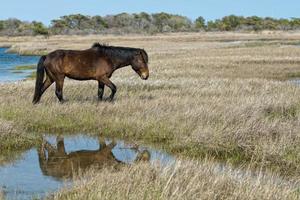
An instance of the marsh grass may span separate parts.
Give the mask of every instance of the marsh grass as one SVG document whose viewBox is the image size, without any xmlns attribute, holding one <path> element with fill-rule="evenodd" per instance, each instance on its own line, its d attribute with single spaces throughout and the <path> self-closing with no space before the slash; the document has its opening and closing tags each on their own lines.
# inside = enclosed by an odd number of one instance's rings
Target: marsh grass
<svg viewBox="0 0 300 200">
<path fill-rule="evenodd" d="M 93 82 L 85 82 L 66 81 L 65 90 L 65 97 L 69 100 L 63 104 L 58 103 L 54 94 L 54 87 L 50 88 L 38 106 L 32 106 L 31 101 L 34 82 L 28 81 L 15 84 L 0 86 L 1 90 L 0 118 L 14 122 L 26 132 L 49 133 L 73 133 L 84 132 L 96 135 L 100 133 L 106 136 L 112 136 L 127 139 L 139 140 L 152 144 L 158 145 L 175 154 L 196 158 L 202 158 L 208 155 L 217 159 L 231 161 L 238 164 L 250 162 L 254 165 L 270 167 L 284 175 L 294 175 L 299 176 L 299 159 L 298 155 L 299 137 L 298 133 L 299 127 L 298 121 L 300 107 L 299 100 L 300 92 L 297 86 L 285 83 L 255 79 L 239 79 L 235 80 L 221 79 L 202 79 L 187 82 L 188 87 L 181 86 L 174 82 L 158 82 L 154 80 L 143 82 L 135 78 L 129 81 L 115 78 L 114 82 L 119 86 L 118 94 L 114 103 L 104 102 L 98 102 L 96 96 L 97 84 Z"/>
<path fill-rule="evenodd" d="M 21 70 L 31 70 L 36 69 L 36 65 L 19 65 L 21 66 L 17 66 L 12 69 L 12 70 L 16 71 Z"/>
<path fill-rule="evenodd" d="M 228 43 L 218 41 L 222 39 L 238 38 L 245 42 L 248 37 L 252 41 L 271 43 L 273 37 L 278 40 L 277 36 L 241 35 L 215 35 L 187 34 L 187 35 L 116 37 L 105 36 L 101 41 L 111 40 L 113 44 L 118 42 L 122 45 L 144 47 L 150 54 L 150 81 L 143 82 L 130 68 L 125 68 L 116 72 L 112 79 L 119 89 L 114 103 L 98 102 L 96 98 L 97 85 L 94 81 L 82 82 L 66 80 L 64 94 L 68 101 L 62 105 L 57 102 L 53 86 L 49 88 L 39 105 L 32 107 L 31 102 L 34 85 L 33 81 L 0 86 L 0 117 L 13 122 L 27 132 L 53 132 L 58 133 L 87 132 L 137 140 L 164 146 L 168 151 L 181 155 L 201 158 L 207 155 L 223 160 L 229 160 L 235 163 L 251 162 L 257 164 L 262 164 L 288 174 L 299 174 L 298 164 L 300 160 L 294 154 L 290 155 L 299 144 L 298 122 L 300 106 L 298 102 L 300 91 L 296 86 L 286 83 L 270 80 L 275 79 L 283 80 L 288 78 L 299 70 L 298 59 L 300 49 L 292 46 L 283 46 L 279 48 L 272 46 L 265 46 L 246 48 L 242 47 L 231 49 L 223 49 Z M 47 40 L 43 38 L 34 38 L 34 40 L 48 43 L 47 47 L 52 47 L 70 45 L 69 48 L 80 48 L 87 47 L 100 36 L 80 37 L 75 36 L 79 43 L 69 43 L 71 38 L 61 37 L 54 37 Z M 286 34 L 286 40 L 293 42 L 298 40 L 300 36 Z M 30 41 L 24 40 L 27 46 L 34 49 L 35 45 L 29 45 Z M 264 41 L 264 36 L 271 40 Z"/>
<path fill-rule="evenodd" d="M 42 102 L 34 107 L 31 103 L 34 87 L 34 80 L 0 85 L 0 118 L 37 139 L 44 133 L 85 133 L 134 140 L 153 145 L 179 156 L 203 160 L 207 157 L 231 163 L 241 167 L 246 166 L 268 170 L 283 177 L 296 178 L 300 176 L 300 122 L 300 90 L 298 86 L 284 80 L 298 77 L 300 48 L 285 44 L 277 45 L 263 45 L 271 40 L 280 40 L 293 43 L 300 40 L 300 34 L 276 34 L 272 35 L 244 34 L 222 34 L 180 34 L 175 35 L 112 37 L 113 36 L 61 37 L 56 36 L 49 39 L 39 38 L 10 38 L 5 42 L 13 45 L 11 49 L 38 52 L 42 46 L 47 47 L 42 51 L 50 51 L 57 48 L 78 49 L 88 48 L 95 41 L 124 46 L 144 47 L 150 55 L 150 80 L 143 81 L 129 68 L 118 70 L 111 79 L 119 87 L 114 103 L 96 101 L 97 83 L 93 81 L 84 82 L 65 80 L 64 95 L 68 102 L 59 104 L 54 94 L 54 86 L 50 87 L 42 98 Z M 259 199 L 257 194 L 272 200 L 272 191 L 282 199 L 290 197 L 290 189 L 278 189 L 277 185 L 265 186 L 262 182 L 252 185 L 246 181 L 241 187 L 230 181 L 223 182 L 224 176 L 220 175 L 208 181 L 208 188 L 218 188 L 219 182 L 226 192 L 215 197 L 230 198 L 230 195 L 238 197 L 244 193 L 246 198 L 253 194 L 253 199 Z M 79 193 L 75 187 L 69 198 L 88 197 L 88 192 L 98 187 L 103 191 L 111 186 L 112 182 L 107 181 L 100 186 L 97 178 L 88 183 L 82 181 L 78 187 L 84 187 L 83 182 L 88 184 L 85 192 Z M 178 186 L 178 192 L 172 188 L 165 190 L 161 187 L 167 182 L 161 181 L 147 184 L 159 195 L 150 198 L 160 197 L 165 198 L 174 197 L 170 194 L 181 194 L 183 185 Z M 222 40 L 241 40 L 247 43 L 249 39 L 263 44 L 247 47 L 220 41 Z M 136 175 L 151 168 L 137 167 L 134 176 L 137 182 L 141 178 Z M 201 181 L 197 187 L 200 191 L 204 191 L 205 181 Z M 193 186 L 181 195 L 192 194 Z M 199 173 L 194 165 L 188 172 Z M 30 141 L 22 133 L 21 141 Z M 115 175 L 111 174 L 112 181 L 117 180 Z M 126 169 L 124 174 L 131 173 L 130 169 Z M 206 191 L 209 198 L 214 194 Z M 96 190 L 90 195 L 99 195 Z M 126 191 L 131 191 L 130 185 L 127 186 Z M 140 194 L 148 195 L 144 189 Z M 235 45 L 237 48 L 224 48 Z M 124 191 L 122 187 L 122 193 L 115 193 L 120 196 Z M 167 197 L 163 192 L 170 192 Z M 194 178 L 189 174 L 184 176 Z M 108 88 L 105 95 L 109 95 Z M 4 43 L 1 37 L 0 44 Z"/>
</svg>

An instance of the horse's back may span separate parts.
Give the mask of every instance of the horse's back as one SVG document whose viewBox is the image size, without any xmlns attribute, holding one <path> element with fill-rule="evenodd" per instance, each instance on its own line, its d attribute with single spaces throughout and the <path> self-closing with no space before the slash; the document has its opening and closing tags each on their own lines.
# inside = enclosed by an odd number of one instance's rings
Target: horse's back
<svg viewBox="0 0 300 200">
<path fill-rule="evenodd" d="M 83 80 L 94 79 L 95 67 L 93 64 L 97 58 L 97 57 L 94 52 L 87 50 L 65 50 L 59 49 L 61 50 L 56 50 L 48 54 L 45 61 L 45 65 L 48 70 L 57 74 L 61 74 L 70 78 L 76 79 L 79 80 Z"/>
<path fill-rule="evenodd" d="M 64 50 L 62 49 L 56 50 L 48 54 L 44 63 L 47 71 L 54 76 L 53 80 L 58 79 L 54 77 L 68 77 L 72 79 L 79 80 L 97 80 L 102 77 L 108 74 L 109 78 L 113 71 L 113 64 L 109 57 L 101 51 L 98 51 L 92 48 L 84 50 Z"/>
</svg>

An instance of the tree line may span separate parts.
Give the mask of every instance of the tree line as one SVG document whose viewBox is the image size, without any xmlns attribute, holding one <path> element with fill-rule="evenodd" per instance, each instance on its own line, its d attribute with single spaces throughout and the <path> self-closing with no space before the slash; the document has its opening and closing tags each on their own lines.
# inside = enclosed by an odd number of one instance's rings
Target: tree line
<svg viewBox="0 0 300 200">
<path fill-rule="evenodd" d="M 210 20 L 206 20 L 201 16 L 193 21 L 184 16 L 165 13 L 164 12 L 152 14 L 142 12 L 133 14 L 123 13 L 115 15 L 99 16 L 101 15 L 90 16 L 79 14 L 68 15 L 52 20 L 50 25 L 46 26 L 42 23 L 37 21 L 27 22 L 12 18 L 5 20 L 0 20 L 0 35 L 10 36 L 29 35 L 47 35 L 70 34 L 88 34 L 111 33 L 115 34 L 134 33 L 140 33 L 151 34 L 167 32 L 186 32 L 209 31 L 250 31 L 273 30 L 296 30 L 300 29 L 300 18 L 283 19 L 279 19 L 268 17 L 265 18 L 256 16 L 247 17 L 232 15 L 223 17 L 222 19 Z"/>
</svg>

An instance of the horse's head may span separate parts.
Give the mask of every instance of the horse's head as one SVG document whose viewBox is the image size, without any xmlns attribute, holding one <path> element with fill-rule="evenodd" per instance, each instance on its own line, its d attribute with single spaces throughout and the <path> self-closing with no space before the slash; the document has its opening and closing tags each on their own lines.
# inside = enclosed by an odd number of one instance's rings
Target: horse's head
<svg viewBox="0 0 300 200">
<path fill-rule="evenodd" d="M 132 60 L 131 65 L 133 69 L 143 80 L 147 80 L 149 76 L 148 61 L 148 56 L 145 50 L 141 49 L 138 49 Z"/>
<path fill-rule="evenodd" d="M 139 162 L 141 161 L 145 162 L 149 162 L 151 158 L 151 155 L 149 151 L 147 150 L 143 150 L 143 151 L 138 153 L 136 159 L 135 157 L 135 162 Z"/>
</svg>

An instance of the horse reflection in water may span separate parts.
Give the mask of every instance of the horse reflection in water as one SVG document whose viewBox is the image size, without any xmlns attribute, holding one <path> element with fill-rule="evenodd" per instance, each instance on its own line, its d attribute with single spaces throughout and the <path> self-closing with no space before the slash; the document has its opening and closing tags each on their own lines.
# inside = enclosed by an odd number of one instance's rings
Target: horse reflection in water
<svg viewBox="0 0 300 200">
<path fill-rule="evenodd" d="M 70 153 L 66 153 L 64 142 L 64 138 L 60 137 L 56 138 L 57 143 L 56 147 L 53 146 L 48 142 L 44 140 L 44 141 L 38 151 L 39 163 L 43 174 L 47 176 L 51 176 L 60 179 L 68 178 L 72 178 L 73 176 L 85 171 L 92 167 L 94 167 L 98 169 L 106 166 L 117 167 L 126 164 L 119 160 L 113 155 L 112 150 L 116 145 L 116 144 L 113 140 L 110 144 L 106 144 L 104 138 L 99 138 L 99 150 L 85 150 L 75 151 Z M 141 152 L 136 148 L 131 148 L 138 152 L 134 162 L 141 161 L 150 161 L 150 155 L 149 151 L 145 150 Z"/>
</svg>

